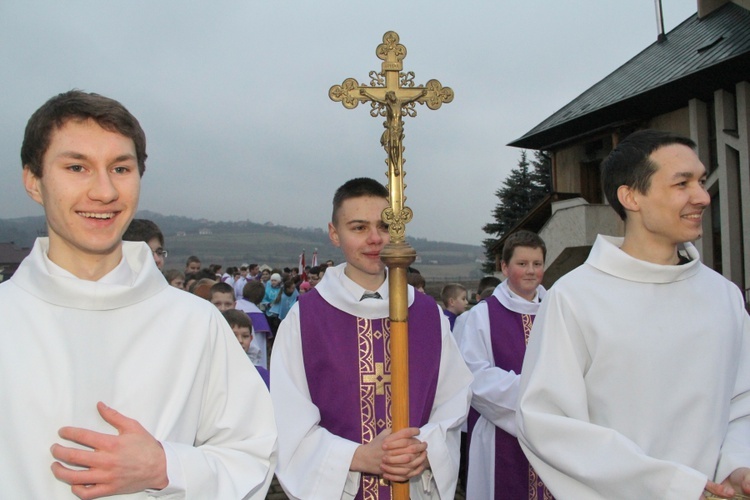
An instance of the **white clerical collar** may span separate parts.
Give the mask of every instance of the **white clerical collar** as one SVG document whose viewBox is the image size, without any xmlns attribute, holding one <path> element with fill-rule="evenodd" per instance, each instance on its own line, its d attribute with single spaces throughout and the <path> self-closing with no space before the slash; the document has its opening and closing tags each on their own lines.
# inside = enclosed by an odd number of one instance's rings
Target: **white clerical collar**
<svg viewBox="0 0 750 500">
<path fill-rule="evenodd" d="M 669 283 L 687 279 L 698 273 L 702 265 L 697 249 L 689 242 L 683 243 L 681 249 L 691 261 L 680 265 L 665 265 L 657 264 L 638 259 L 620 250 L 625 238 L 607 236 L 599 234 L 594 244 L 585 263 L 603 272 L 629 281 L 651 283 Z"/>
<path fill-rule="evenodd" d="M 134 284 L 137 274 L 131 267 L 123 255 L 118 265 L 112 270 L 95 282 L 102 284 L 117 284 L 127 286 L 131 286 Z M 50 260 L 46 252 L 42 252 L 42 256 L 50 275 L 78 279 L 76 276 L 71 273 Z"/>
<path fill-rule="evenodd" d="M 387 273 L 385 282 L 376 290 L 381 296 L 382 300 L 369 299 L 361 301 L 365 289 L 345 275 L 346 262 L 337 266 L 327 269 L 321 281 L 316 285 L 315 289 L 323 299 L 338 309 L 360 318 L 372 319 L 388 317 L 389 311 L 389 290 Z M 414 288 L 408 285 L 408 305 L 412 304 L 414 300 Z"/>
<path fill-rule="evenodd" d="M 368 290 L 358 284 L 346 275 L 345 270 L 346 264 L 344 264 L 341 275 L 341 283 L 343 287 L 351 296 L 353 300 L 360 301 L 363 295 L 367 292 L 376 292 L 380 294 L 381 299 L 388 300 L 388 281 L 386 278 L 377 290 Z M 387 275 L 387 269 L 386 271 L 386 277 Z"/>
<path fill-rule="evenodd" d="M 541 299 L 539 291 L 535 291 L 535 295 L 531 301 L 515 293 L 507 284 L 507 279 L 502 283 L 506 283 L 507 293 L 512 299 L 517 300 L 524 301 L 532 303 L 540 303 Z"/>
<path fill-rule="evenodd" d="M 521 314 L 530 314 L 535 315 L 546 293 L 546 289 L 541 285 L 537 286 L 535 301 L 529 301 L 511 292 L 507 279 L 497 286 L 493 292 L 493 296 L 504 306 L 511 311 Z"/>
<path fill-rule="evenodd" d="M 82 310 L 109 310 L 132 305 L 171 288 L 157 268 L 150 248 L 143 242 L 123 242 L 123 261 L 104 277 L 98 281 L 81 280 L 50 261 L 47 255 L 49 248 L 49 238 L 41 237 L 36 240 L 28 257 L 23 260 L 11 279 L 18 286 L 30 294 L 48 303 L 63 307 Z"/>
</svg>

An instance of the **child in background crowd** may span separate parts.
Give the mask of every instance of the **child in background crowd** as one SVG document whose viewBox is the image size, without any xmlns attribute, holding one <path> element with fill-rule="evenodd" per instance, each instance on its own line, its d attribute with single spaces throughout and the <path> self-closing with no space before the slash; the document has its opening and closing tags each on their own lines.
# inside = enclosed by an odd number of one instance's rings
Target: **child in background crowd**
<svg viewBox="0 0 750 500">
<path fill-rule="evenodd" d="M 168 283 L 172 286 L 179 289 L 184 290 L 185 282 L 185 276 L 183 272 L 176 269 L 166 269 L 163 273 Z"/>
<path fill-rule="evenodd" d="M 267 318 L 258 306 L 261 302 L 265 294 L 265 286 L 259 281 L 249 281 L 243 289 L 243 296 L 236 303 L 235 308 L 246 313 L 251 320 L 253 327 L 253 336 L 251 348 L 256 350 L 258 354 L 258 359 L 253 361 L 257 365 L 268 369 L 268 339 L 272 337 L 272 332 L 269 324 Z"/>
<path fill-rule="evenodd" d="M 457 316 L 463 313 L 466 309 L 468 305 L 467 295 L 467 291 L 465 287 L 457 283 L 449 283 L 444 286 L 441 292 L 441 299 L 443 303 L 443 312 L 450 322 L 451 330 L 453 329 Z"/>
<path fill-rule="evenodd" d="M 227 320 L 242 348 L 247 354 L 249 359 L 252 361 L 252 347 L 251 343 L 253 338 L 252 331 L 253 326 L 249 317 L 242 311 L 235 309 L 230 309 L 223 312 L 223 316 Z M 270 386 L 270 375 L 267 369 L 254 363 L 253 363 L 268 389 Z"/>
<path fill-rule="evenodd" d="M 214 305 L 222 312 L 235 308 L 235 301 L 236 303 L 234 292 L 232 286 L 222 282 L 219 282 L 212 285 L 209 290 L 209 301 Z"/>
<path fill-rule="evenodd" d="M 262 302 L 266 307 L 265 312 L 273 333 L 277 331 L 280 322 L 279 313 L 279 309 L 276 303 L 276 299 L 281 292 L 282 286 L 282 279 L 280 273 L 273 273 L 270 277 L 269 281 L 265 284 L 265 293 Z"/>
<path fill-rule="evenodd" d="M 186 263 L 185 274 L 193 274 L 198 273 L 201 269 L 201 260 L 196 256 L 192 255 L 187 258 Z"/>
<path fill-rule="evenodd" d="M 296 288 L 293 279 L 289 279 L 284 282 L 284 288 L 282 292 L 278 294 L 272 307 L 272 311 L 275 309 L 280 320 L 284 319 L 291 308 L 298 299 L 299 293 Z"/>
</svg>

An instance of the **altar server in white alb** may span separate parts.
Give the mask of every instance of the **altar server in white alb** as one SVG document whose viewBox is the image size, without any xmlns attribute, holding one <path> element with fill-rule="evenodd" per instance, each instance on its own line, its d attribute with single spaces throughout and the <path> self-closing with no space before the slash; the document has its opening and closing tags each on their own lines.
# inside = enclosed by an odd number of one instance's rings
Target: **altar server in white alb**
<svg viewBox="0 0 750 500">
<path fill-rule="evenodd" d="M 702 217 L 711 200 L 705 188 L 706 171 L 691 140 L 665 132 L 646 130 L 631 134 L 613 150 L 603 164 L 604 191 L 609 203 L 626 223 L 624 239 L 599 235 L 586 262 L 556 282 L 544 299 L 535 320 L 522 371 L 518 416 L 519 440 L 531 463 L 557 499 L 624 499 L 697 500 L 710 494 L 726 499 L 736 493 L 750 494 L 750 320 L 739 287 L 702 264 L 693 242 L 702 235 Z"/>
<path fill-rule="evenodd" d="M 319 285 L 301 297 L 281 324 L 274 347 L 271 365 L 271 389 L 279 431 L 279 481 L 290 498 L 308 500 L 362 499 L 389 500 L 392 492 L 389 481 L 409 482 L 411 499 L 453 499 L 458 474 L 460 429 L 469 408 L 471 376 L 452 337 L 447 319 L 433 299 L 408 287 L 409 315 L 409 427 L 392 433 L 391 392 L 390 323 L 388 319 L 389 282 L 386 268 L 379 255 L 389 240 L 388 228 L 380 216 L 389 205 L 387 188 L 371 178 L 358 178 L 343 184 L 335 193 L 329 235 L 334 245 L 342 249 L 346 263 L 327 269 Z"/>
<path fill-rule="evenodd" d="M 470 440 L 466 494 L 471 500 L 492 499 L 504 500 L 551 499 L 551 495 L 529 463 L 518 443 L 515 419 L 521 368 L 534 318 L 546 291 L 542 284 L 546 254 L 546 244 L 536 233 L 519 229 L 508 236 L 502 249 L 501 270 L 506 279 L 495 288 L 491 296 L 480 302 L 470 310 L 461 333 L 461 350 L 465 361 L 474 376 L 472 387 L 472 410 L 467 421 Z"/>
<path fill-rule="evenodd" d="M 49 237 L 40 238 L 12 278 L 0 286 L 0 389 L 3 403 L 0 433 L 0 496 L 6 498 L 45 499 L 117 497 L 130 498 L 264 499 L 275 465 L 277 436 L 269 393 L 218 310 L 208 302 L 169 286 L 155 265 L 150 248 L 143 242 L 122 242 L 122 235 L 136 212 L 146 155 L 144 134 L 137 120 L 117 101 L 95 94 L 72 91 L 53 97 L 30 117 L 22 145 L 23 181 L 28 195 L 44 207 Z"/>
</svg>

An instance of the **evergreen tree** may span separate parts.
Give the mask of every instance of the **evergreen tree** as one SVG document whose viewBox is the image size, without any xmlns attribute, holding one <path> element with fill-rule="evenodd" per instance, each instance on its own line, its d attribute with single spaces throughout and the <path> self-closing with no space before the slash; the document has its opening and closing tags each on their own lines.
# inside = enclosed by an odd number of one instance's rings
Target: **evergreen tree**
<svg viewBox="0 0 750 500">
<path fill-rule="evenodd" d="M 551 161 L 549 155 L 545 152 L 535 152 L 534 160 L 529 164 L 526 151 L 522 151 L 517 167 L 513 169 L 495 194 L 500 199 L 493 211 L 493 217 L 494 221 L 487 224 L 481 229 L 491 237 L 482 241 L 487 259 L 483 267 L 484 272 L 495 272 L 495 256 L 492 249 L 502 236 L 523 218 L 546 195 L 551 192 L 552 185 L 551 178 Z"/>
<path fill-rule="evenodd" d="M 547 194 L 552 193 L 552 184 L 551 157 L 546 151 L 534 151 L 534 160 L 532 161 L 533 169 L 531 175 L 533 184 L 537 187 L 541 189 L 541 193 L 538 199 L 542 198 Z"/>
</svg>

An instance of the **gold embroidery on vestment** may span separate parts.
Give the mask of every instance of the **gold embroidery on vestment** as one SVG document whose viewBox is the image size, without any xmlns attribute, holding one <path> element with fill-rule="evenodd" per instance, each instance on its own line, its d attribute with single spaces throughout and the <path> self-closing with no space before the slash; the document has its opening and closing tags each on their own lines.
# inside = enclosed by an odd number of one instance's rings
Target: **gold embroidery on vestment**
<svg viewBox="0 0 750 500">
<path fill-rule="evenodd" d="M 521 315 L 522 321 L 523 330 L 524 332 L 525 344 L 528 345 L 529 338 L 530 334 L 533 324 L 533 318 L 531 315 L 523 314 Z"/>
<path fill-rule="evenodd" d="M 551 493 L 546 487 L 534 468 L 529 464 L 528 468 L 529 474 L 529 485 L 528 483 L 529 500 L 555 500 Z M 540 489 L 542 496 L 539 496 Z"/>
<path fill-rule="evenodd" d="M 390 344 L 389 340 L 390 332 L 390 323 L 387 319 L 382 321 L 383 329 L 374 329 L 372 320 L 357 317 L 357 331 L 359 351 L 359 374 L 361 422 L 361 434 L 363 438 L 363 443 L 368 443 L 374 439 L 381 430 L 391 427 L 391 379 Z M 389 486 L 389 483 L 374 475 L 362 474 L 362 484 L 363 498 L 367 500 L 377 500 L 379 496 L 379 486 Z M 384 405 L 385 418 L 377 419 L 376 406 Z M 375 355 L 376 349 L 382 349 L 383 354 L 383 362 L 375 361 Z M 381 320 L 375 320 L 376 324 L 381 324 Z"/>
</svg>

